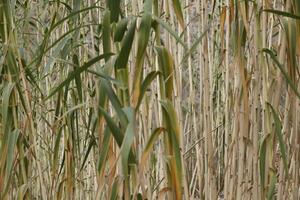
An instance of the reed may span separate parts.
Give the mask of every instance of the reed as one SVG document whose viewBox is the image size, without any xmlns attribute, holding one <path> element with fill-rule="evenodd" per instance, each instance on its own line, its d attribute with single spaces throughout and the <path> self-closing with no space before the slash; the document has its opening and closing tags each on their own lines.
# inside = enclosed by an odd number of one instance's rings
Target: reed
<svg viewBox="0 0 300 200">
<path fill-rule="evenodd" d="M 110 0 L 20 1 L 0 0 L 0 199 L 232 199 L 300 199 L 300 92 L 299 88 L 300 4 L 298 0 L 250 1 L 217 0 L 213 1 L 190 0 Z"/>
</svg>

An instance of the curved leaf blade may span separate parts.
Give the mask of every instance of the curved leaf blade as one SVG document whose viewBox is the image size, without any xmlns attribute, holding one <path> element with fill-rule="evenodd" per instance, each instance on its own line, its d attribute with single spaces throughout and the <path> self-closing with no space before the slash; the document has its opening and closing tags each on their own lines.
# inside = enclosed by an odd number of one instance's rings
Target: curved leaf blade
<svg viewBox="0 0 300 200">
<path fill-rule="evenodd" d="M 65 86 L 67 85 L 80 74 L 85 71 L 94 64 L 101 60 L 102 59 L 110 57 L 110 56 L 114 54 L 110 53 L 108 54 L 103 54 L 96 57 L 90 60 L 86 63 L 82 65 L 83 66 L 77 68 L 69 74 L 67 78 L 58 85 L 58 86 L 51 90 L 50 94 L 44 99 L 47 100 L 59 91 Z M 103 77 L 106 77 L 104 74 Z"/>
</svg>

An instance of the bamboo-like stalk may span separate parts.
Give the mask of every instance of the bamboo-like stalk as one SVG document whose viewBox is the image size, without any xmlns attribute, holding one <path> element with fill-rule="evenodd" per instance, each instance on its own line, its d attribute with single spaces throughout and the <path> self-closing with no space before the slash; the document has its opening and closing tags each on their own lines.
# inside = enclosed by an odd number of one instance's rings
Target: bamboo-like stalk
<svg viewBox="0 0 300 200">
<path fill-rule="evenodd" d="M 300 138 L 299 134 L 300 114 L 299 64 L 300 4 L 298 0 L 250 1 L 219 0 L 213 1 L 148 0 L 142 1 L 115 0 L 85 1 L 0 1 L 0 199 L 121 199 L 299 199 Z"/>
</svg>

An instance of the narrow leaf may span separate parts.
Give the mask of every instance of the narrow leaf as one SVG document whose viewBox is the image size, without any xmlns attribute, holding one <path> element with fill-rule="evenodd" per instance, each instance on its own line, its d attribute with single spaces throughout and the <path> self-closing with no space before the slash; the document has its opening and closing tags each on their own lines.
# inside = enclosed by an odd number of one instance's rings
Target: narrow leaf
<svg viewBox="0 0 300 200">
<path fill-rule="evenodd" d="M 143 67 L 144 57 L 146 53 L 146 47 L 147 47 L 151 31 L 151 27 L 152 19 L 151 10 L 152 0 L 146 0 L 144 6 L 144 13 L 141 20 L 140 27 L 138 33 L 138 45 L 136 59 L 136 63 L 134 71 L 135 76 L 133 80 L 132 103 L 134 107 L 136 107 L 139 95 L 141 82 L 142 78 Z"/>
<path fill-rule="evenodd" d="M 114 36 L 114 41 L 117 42 L 121 42 L 126 31 L 128 22 L 129 22 L 129 19 L 127 18 L 123 18 L 125 19 L 120 20 L 117 24 Z"/>
<path fill-rule="evenodd" d="M 100 174 L 104 166 L 106 158 L 107 158 L 108 150 L 109 150 L 109 146 L 111 135 L 111 133 L 108 127 L 106 127 L 104 131 L 104 138 L 103 138 L 101 151 L 99 156 L 98 167 L 98 171 Z M 119 137 L 118 135 L 117 137 Z M 122 140 L 121 138 L 120 140 Z"/>
<path fill-rule="evenodd" d="M 287 17 L 300 20 L 300 16 L 292 14 L 293 13 L 287 12 L 286 12 L 278 10 L 269 9 L 265 9 L 262 11 L 267 12 L 279 15 L 286 17 Z"/>
<path fill-rule="evenodd" d="M 7 181 L 12 174 L 11 173 L 11 172 L 13 164 L 14 156 L 14 152 L 18 137 L 19 137 L 20 130 L 18 129 L 17 129 L 13 131 L 8 135 L 8 142 L 7 147 L 8 149 L 7 154 L 6 167 L 6 171 L 5 176 L 6 174 L 6 179 Z"/>
<path fill-rule="evenodd" d="M 263 48 L 263 52 L 264 52 L 270 55 L 273 60 L 280 70 L 284 76 L 287 82 L 291 88 L 295 93 L 298 97 L 299 98 L 300 98 L 300 94 L 297 89 L 296 85 L 293 83 L 288 74 L 284 69 L 282 64 L 280 63 L 279 62 L 276 57 L 274 53 L 270 50 L 265 48 L 264 50 Z"/>
<path fill-rule="evenodd" d="M 173 60 L 169 52 L 165 47 L 161 46 L 157 47 L 156 46 L 157 55 L 158 53 L 158 58 L 160 69 L 161 72 L 162 70 L 164 85 L 165 83 L 165 92 L 164 90 L 167 99 L 172 99 L 173 91 L 173 79 L 174 73 L 173 75 L 174 68 L 173 70 L 174 65 Z"/>
<path fill-rule="evenodd" d="M 153 16 L 153 19 L 158 23 L 167 31 L 175 38 L 177 42 L 181 44 L 185 49 L 189 49 L 188 48 L 186 44 L 182 39 L 181 36 L 178 35 L 177 32 L 172 29 L 169 25 L 170 24 L 168 24 L 158 17 L 157 16 Z"/>
<path fill-rule="evenodd" d="M 151 83 L 155 78 L 158 75 L 162 73 L 158 71 L 153 71 L 149 73 L 144 80 L 141 86 L 141 89 L 140 94 L 136 108 L 137 111 L 142 101 L 143 97 L 147 90 L 147 89 Z"/>
<path fill-rule="evenodd" d="M 275 125 L 275 131 L 277 138 L 279 142 L 279 144 L 281 155 L 283 162 L 284 166 L 285 174 L 288 175 L 288 164 L 287 160 L 286 149 L 282 133 L 282 126 L 279 118 L 277 114 L 271 104 L 267 103 L 267 104 L 271 110 Z"/>
<path fill-rule="evenodd" d="M 81 172 L 85 164 L 89 154 L 93 146 L 96 145 L 96 141 L 93 139 L 92 138 L 89 144 L 83 160 L 83 162 L 81 166 L 80 170 Z"/>
<path fill-rule="evenodd" d="M 115 63 L 115 65 L 117 69 L 126 68 L 128 61 L 129 56 L 131 51 L 134 37 L 135 33 L 136 21 L 136 19 L 134 19 L 124 39 L 121 50 L 117 59 Z"/>
<path fill-rule="evenodd" d="M 67 78 L 58 85 L 58 86 L 51 90 L 50 94 L 47 96 L 45 100 L 46 100 L 53 96 L 56 92 L 60 91 L 63 87 L 69 84 L 74 78 L 80 74 L 85 71 L 94 64 L 101 60 L 101 59 L 109 57 L 109 56 L 113 54 L 109 53 L 111 54 L 103 54 L 92 59 L 80 67 L 77 68 L 69 74 Z M 106 77 L 104 74 L 103 77 Z"/>
<path fill-rule="evenodd" d="M 173 8 L 175 12 L 177 18 L 182 29 L 184 29 L 184 20 L 183 13 L 181 7 L 180 1 L 178 0 L 172 0 L 173 4 Z"/>
<path fill-rule="evenodd" d="M 140 166 L 141 170 L 143 170 L 143 166 L 144 167 L 146 163 L 146 159 L 147 159 L 150 153 L 150 152 L 152 149 L 160 134 L 165 131 L 165 128 L 161 127 L 159 127 L 155 129 L 152 133 L 146 144 L 141 157 Z"/>
</svg>

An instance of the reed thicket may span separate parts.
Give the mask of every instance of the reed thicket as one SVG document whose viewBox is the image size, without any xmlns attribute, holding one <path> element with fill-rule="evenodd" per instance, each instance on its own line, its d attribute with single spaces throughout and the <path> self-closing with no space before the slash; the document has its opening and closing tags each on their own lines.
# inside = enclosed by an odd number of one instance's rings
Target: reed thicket
<svg viewBox="0 0 300 200">
<path fill-rule="evenodd" d="M 300 0 L 243 0 L 143 0 L 106 0 L 94 1 L 66 0 L 62 1 L 0 0 L 0 195 L 0 199 L 295 199 L 300 199 L 300 91 L 299 87 L 300 19 Z"/>
</svg>

